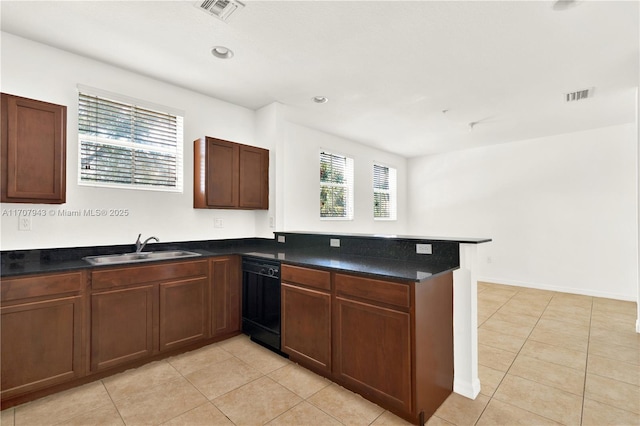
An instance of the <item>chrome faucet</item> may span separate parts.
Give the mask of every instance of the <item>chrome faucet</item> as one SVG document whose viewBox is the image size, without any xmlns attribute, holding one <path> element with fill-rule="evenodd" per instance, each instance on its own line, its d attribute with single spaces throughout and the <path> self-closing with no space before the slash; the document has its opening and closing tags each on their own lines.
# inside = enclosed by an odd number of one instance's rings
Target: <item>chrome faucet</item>
<svg viewBox="0 0 640 426">
<path fill-rule="evenodd" d="M 160 242 L 158 238 L 154 236 L 148 238 L 143 242 L 140 241 L 141 234 L 139 234 L 137 240 L 135 244 L 136 248 L 136 253 L 138 253 L 142 252 L 142 251 L 146 245 L 150 240 L 155 240 L 156 242 Z"/>
</svg>

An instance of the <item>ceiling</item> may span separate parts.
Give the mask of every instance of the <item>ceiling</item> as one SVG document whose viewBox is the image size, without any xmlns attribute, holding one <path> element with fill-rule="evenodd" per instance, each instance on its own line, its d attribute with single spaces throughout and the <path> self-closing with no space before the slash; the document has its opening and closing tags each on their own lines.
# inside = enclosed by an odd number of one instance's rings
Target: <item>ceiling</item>
<svg viewBox="0 0 640 426">
<path fill-rule="evenodd" d="M 637 118 L 635 93 L 639 78 L 639 1 L 578 1 L 562 9 L 547 1 L 250 1 L 226 23 L 198 9 L 196 1 L 0 1 L 2 31 L 96 59 L 254 110 L 277 101 L 284 105 L 289 120 L 406 157 L 411 157 L 633 122 Z M 567 104 L 565 93 L 594 87 L 593 97 Z M 223 45 L 236 52 L 232 59 L 220 60 L 209 53 L 215 45 Z M 314 104 L 311 97 L 320 95 L 330 98 L 326 104 Z"/>
</svg>

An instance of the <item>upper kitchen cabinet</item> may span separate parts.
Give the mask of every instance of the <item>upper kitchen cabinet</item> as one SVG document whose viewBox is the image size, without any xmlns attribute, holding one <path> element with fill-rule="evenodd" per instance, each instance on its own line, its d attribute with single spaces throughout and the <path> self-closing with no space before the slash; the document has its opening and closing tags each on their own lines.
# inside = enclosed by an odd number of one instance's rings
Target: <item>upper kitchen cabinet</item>
<svg viewBox="0 0 640 426">
<path fill-rule="evenodd" d="M 205 137 L 194 141 L 194 208 L 262 209 L 268 209 L 269 173 L 269 151 L 264 149 L 209 137 Z"/>
<path fill-rule="evenodd" d="M 61 204 L 66 202 L 66 106 L 34 100 L 2 93 L 1 98 L 1 166 L 2 172 L 1 201 L 9 203 L 32 203 Z"/>
</svg>

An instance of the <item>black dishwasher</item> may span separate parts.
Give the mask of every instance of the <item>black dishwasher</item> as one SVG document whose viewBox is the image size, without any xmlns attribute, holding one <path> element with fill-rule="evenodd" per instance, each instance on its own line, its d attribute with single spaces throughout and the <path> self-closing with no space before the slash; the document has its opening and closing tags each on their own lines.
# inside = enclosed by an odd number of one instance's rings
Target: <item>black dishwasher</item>
<svg viewBox="0 0 640 426">
<path fill-rule="evenodd" d="M 281 305 L 280 282 L 280 262 L 257 258 L 243 257 L 242 304 L 242 329 L 244 333 L 250 336 L 252 340 L 280 353 L 280 313 Z"/>
</svg>

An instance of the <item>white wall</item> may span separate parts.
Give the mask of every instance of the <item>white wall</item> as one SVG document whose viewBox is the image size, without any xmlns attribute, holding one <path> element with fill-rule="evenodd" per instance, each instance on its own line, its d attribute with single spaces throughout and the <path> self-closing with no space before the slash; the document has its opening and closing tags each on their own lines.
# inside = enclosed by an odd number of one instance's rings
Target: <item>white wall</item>
<svg viewBox="0 0 640 426">
<path fill-rule="evenodd" d="M 287 122 L 285 106 L 275 103 L 254 111 L 228 103 L 93 60 L 53 48 L 2 32 L 1 88 L 3 92 L 60 104 L 67 105 L 67 203 L 62 205 L 32 205 L 3 203 L 0 208 L 7 210 L 25 207 L 43 208 L 49 211 L 96 209 L 129 209 L 129 217 L 62 217 L 57 215 L 33 218 L 32 231 L 18 231 L 18 217 L 1 216 L 1 250 L 121 244 L 133 243 L 140 232 L 145 236 L 155 235 L 162 241 L 178 241 L 254 237 L 273 238 L 273 230 L 294 230 L 381 233 L 404 233 L 406 220 L 406 159 Z M 77 91 L 78 83 L 184 111 L 184 190 L 182 194 L 151 191 L 140 191 L 78 186 Z M 193 209 L 193 140 L 206 135 L 270 149 L 270 209 L 266 211 L 212 210 Z M 356 180 L 355 219 L 347 222 L 323 221 L 319 220 L 319 149 L 328 149 L 350 155 L 355 159 Z M 398 221 L 374 221 L 372 215 L 372 166 L 374 160 L 398 168 Z M 214 218 L 223 218 L 224 228 L 213 228 Z"/>
<path fill-rule="evenodd" d="M 256 223 L 265 224 L 267 212 L 228 210 L 193 210 L 193 140 L 205 135 L 258 146 L 264 141 L 256 140 L 254 130 L 255 112 L 247 109 L 111 66 L 23 39 L 2 32 L 1 90 L 7 93 L 67 105 L 67 203 L 59 206 L 34 205 L 48 209 L 77 209 L 116 208 L 129 209 L 131 215 L 126 218 L 57 217 L 33 218 L 32 231 L 18 231 L 17 217 L 1 217 L 1 246 L 2 250 L 37 248 L 121 244 L 133 243 L 140 232 L 145 236 L 155 235 L 162 241 L 177 241 L 247 237 L 256 236 Z M 77 186 L 77 83 L 172 107 L 185 111 L 184 128 L 184 190 L 183 194 L 149 191 L 122 190 Z M 224 228 L 213 228 L 214 218 L 223 218 Z M 3 204 L 2 209 L 22 208 L 24 204 Z"/>
<path fill-rule="evenodd" d="M 494 241 L 480 246 L 478 280 L 631 300 L 636 300 L 638 289 L 638 257 L 636 241 L 638 236 L 636 175 L 637 135 L 635 123 L 612 127 L 412 159 L 408 165 L 409 229 L 411 234 L 429 235 L 490 237 Z"/>
<path fill-rule="evenodd" d="M 269 238 L 273 238 L 273 232 L 282 221 L 282 203 L 279 195 L 282 191 L 282 173 L 278 170 L 278 166 L 282 163 L 282 152 L 283 148 L 282 141 L 282 126 L 280 118 L 282 105 L 278 103 L 272 103 L 256 111 L 255 137 L 257 142 L 263 147 L 270 150 L 269 163 L 269 210 L 257 212 L 256 229 L 256 236 Z"/>
<path fill-rule="evenodd" d="M 386 234 L 403 234 L 406 230 L 406 158 L 371 148 L 361 144 L 289 122 L 284 121 L 284 147 L 283 164 L 277 169 L 283 173 L 283 218 L 278 230 Z M 322 149 L 333 153 L 345 155 L 354 159 L 354 220 L 321 220 L 319 210 L 320 206 L 319 197 L 319 154 Z M 379 162 L 397 169 L 398 204 L 398 216 L 396 221 L 377 221 L 373 219 L 373 162 Z"/>
</svg>

